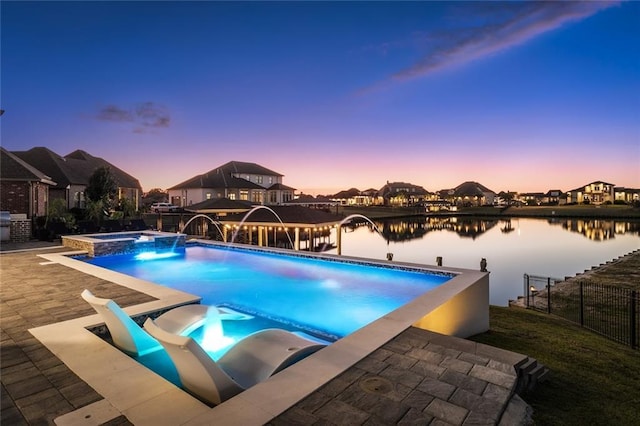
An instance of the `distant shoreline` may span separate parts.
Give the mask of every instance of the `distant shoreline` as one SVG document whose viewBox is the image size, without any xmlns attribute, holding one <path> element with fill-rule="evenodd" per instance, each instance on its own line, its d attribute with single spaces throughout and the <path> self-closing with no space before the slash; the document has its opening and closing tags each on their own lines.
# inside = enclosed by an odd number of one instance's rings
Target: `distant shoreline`
<svg viewBox="0 0 640 426">
<path fill-rule="evenodd" d="M 509 218 L 513 217 L 532 218 L 563 218 L 586 219 L 621 219 L 640 220 L 640 209 L 629 206 L 613 205 L 603 205 L 599 206 L 589 205 L 570 205 L 568 206 L 532 206 L 500 208 L 496 207 L 475 207 L 463 208 L 453 212 L 425 212 L 423 208 L 410 207 L 354 206 L 338 206 L 337 212 L 346 216 L 353 214 L 361 214 L 373 219 L 395 218 L 416 216 L 439 217 L 457 216 L 500 217 Z"/>
</svg>

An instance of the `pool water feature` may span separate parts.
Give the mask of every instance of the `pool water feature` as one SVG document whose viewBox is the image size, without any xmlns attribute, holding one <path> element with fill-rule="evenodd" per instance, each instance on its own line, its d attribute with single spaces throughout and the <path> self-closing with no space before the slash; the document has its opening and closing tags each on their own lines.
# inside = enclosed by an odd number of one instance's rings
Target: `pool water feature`
<svg viewBox="0 0 640 426">
<path fill-rule="evenodd" d="M 188 334 L 192 338 L 205 350 L 212 359 L 219 360 L 232 346 L 243 338 L 258 331 L 270 328 L 278 328 L 290 331 L 303 337 L 328 345 L 332 342 L 309 334 L 293 325 L 255 316 L 247 316 L 247 319 L 223 319 L 219 321 L 212 321 L 213 325 L 205 323 Z M 180 379 L 173 363 L 164 349 L 160 349 L 133 358 L 141 364 L 160 375 L 177 386 L 181 386 Z"/>
<path fill-rule="evenodd" d="M 83 259 L 88 263 L 203 297 L 201 303 L 211 305 L 221 305 L 296 328 L 329 341 L 341 338 L 385 315 L 452 278 L 453 274 L 436 272 L 402 266 L 351 261 L 300 254 L 283 254 L 268 250 L 241 248 L 215 244 L 200 244 L 186 247 L 179 256 L 148 260 L 138 260 L 131 254 L 89 258 Z"/>
<path fill-rule="evenodd" d="M 147 230 L 149 231 L 127 231 L 115 233 L 86 234 L 82 235 L 62 235 L 62 242 L 65 247 L 86 251 L 88 256 L 92 257 L 122 254 L 139 254 L 143 253 L 172 254 L 180 251 L 184 249 L 187 235 Z"/>
</svg>

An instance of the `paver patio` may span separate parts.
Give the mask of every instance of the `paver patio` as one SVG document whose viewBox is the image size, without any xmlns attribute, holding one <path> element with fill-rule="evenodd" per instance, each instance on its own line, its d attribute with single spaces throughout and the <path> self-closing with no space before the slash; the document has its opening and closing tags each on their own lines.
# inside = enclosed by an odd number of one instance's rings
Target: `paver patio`
<svg viewBox="0 0 640 426">
<path fill-rule="evenodd" d="M 411 327 L 372 353 L 364 359 L 271 421 L 272 425 L 309 424 L 434 424 L 498 424 L 508 418 L 524 418 L 526 403 L 514 417 L 508 409 L 518 378 L 513 366 L 526 360 L 525 356 Z M 151 301 L 153 297 L 54 263 L 44 261 L 37 253 L 68 250 L 60 247 L 20 252 L 3 252 L 0 256 L 1 279 L 0 302 L 1 340 L 2 424 L 22 425 L 53 424 L 54 419 L 101 400 L 102 396 L 79 378 L 45 347 L 29 333 L 28 329 L 93 314 L 93 309 L 78 295 L 86 288 L 125 307 Z M 117 415 L 102 424 L 131 424 L 124 415 Z"/>
</svg>

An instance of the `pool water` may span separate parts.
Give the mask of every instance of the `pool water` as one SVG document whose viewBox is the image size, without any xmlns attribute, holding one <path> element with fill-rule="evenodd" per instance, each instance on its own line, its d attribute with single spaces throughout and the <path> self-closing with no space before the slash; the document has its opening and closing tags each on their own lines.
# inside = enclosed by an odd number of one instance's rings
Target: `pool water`
<svg viewBox="0 0 640 426">
<path fill-rule="evenodd" d="M 280 329 L 288 326 L 331 341 L 345 336 L 383 316 L 452 278 L 451 274 L 442 274 L 415 268 L 351 261 L 327 260 L 311 256 L 287 255 L 260 250 L 202 245 L 193 245 L 179 251 L 177 256 L 141 260 L 132 255 L 107 256 L 82 259 L 92 264 L 202 297 L 202 304 L 227 306 L 263 319 L 277 322 Z"/>
</svg>

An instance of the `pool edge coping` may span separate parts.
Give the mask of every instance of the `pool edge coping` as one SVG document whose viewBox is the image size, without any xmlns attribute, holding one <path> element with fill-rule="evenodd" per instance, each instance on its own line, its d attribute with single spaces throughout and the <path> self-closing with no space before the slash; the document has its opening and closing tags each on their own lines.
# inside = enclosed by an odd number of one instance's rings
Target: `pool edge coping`
<svg viewBox="0 0 640 426">
<path fill-rule="evenodd" d="M 367 263 L 403 265 L 414 268 L 455 273 L 455 277 L 412 301 L 259 384 L 216 407 L 209 407 L 144 367 L 86 329 L 104 322 L 98 315 L 92 315 L 28 330 L 84 381 L 90 385 L 114 407 L 134 424 L 157 424 L 159 420 L 191 425 L 208 424 L 214 420 L 218 424 L 265 424 L 364 358 L 376 349 L 411 326 L 416 324 L 477 283 L 486 280 L 486 304 L 488 329 L 488 273 L 456 268 L 449 268 L 339 256 L 339 259 L 351 259 Z M 172 307 L 180 304 L 198 302 L 199 297 L 85 263 L 68 257 L 84 253 L 79 250 L 52 254 L 39 254 L 43 258 L 152 296 L 158 300 L 124 308 L 129 315 L 138 315 Z M 93 371 L 95 366 L 81 351 L 72 349 L 81 341 L 91 355 L 103 357 L 103 362 L 109 365 L 112 373 L 127 372 L 127 392 L 136 395 L 123 401 L 121 397 L 122 385 L 114 382 L 112 374 L 99 374 Z M 277 251 L 290 255 L 291 251 Z M 171 399 L 171 404 L 167 404 L 167 398 Z"/>
</svg>

